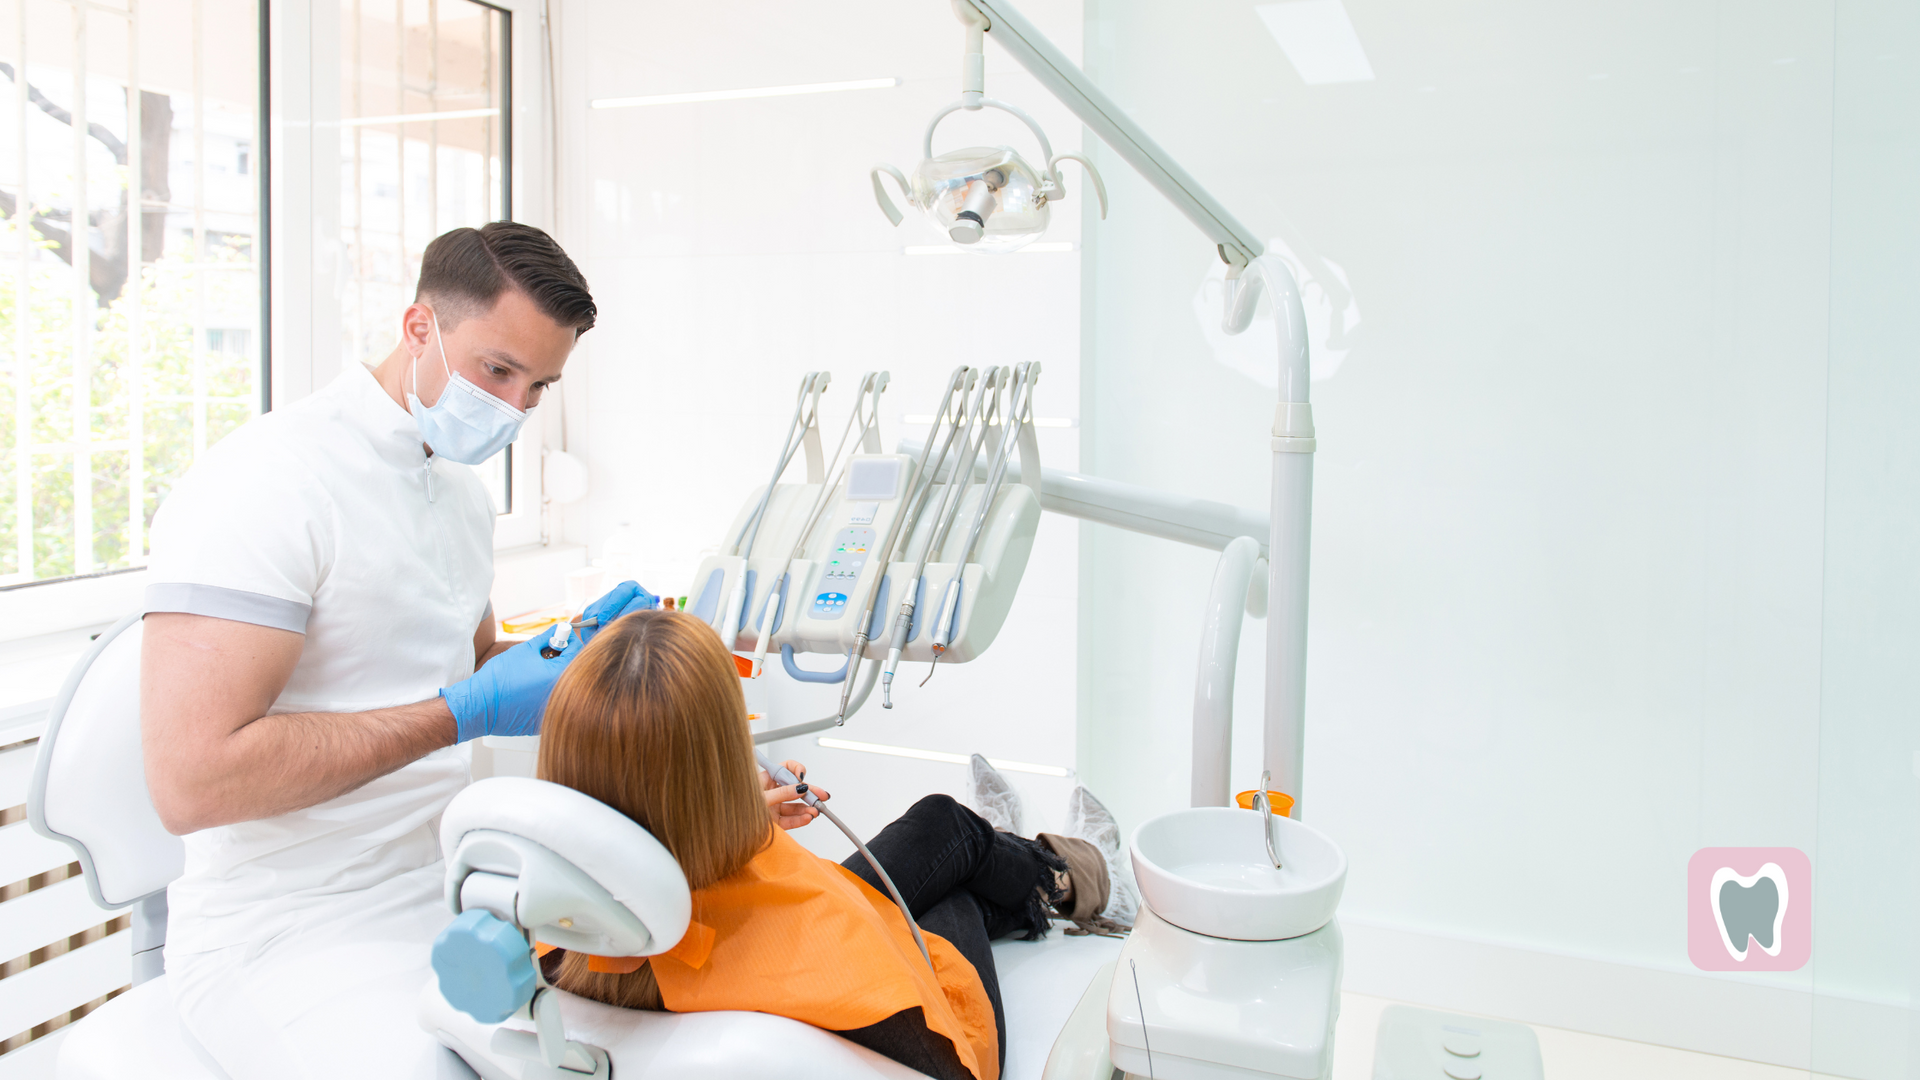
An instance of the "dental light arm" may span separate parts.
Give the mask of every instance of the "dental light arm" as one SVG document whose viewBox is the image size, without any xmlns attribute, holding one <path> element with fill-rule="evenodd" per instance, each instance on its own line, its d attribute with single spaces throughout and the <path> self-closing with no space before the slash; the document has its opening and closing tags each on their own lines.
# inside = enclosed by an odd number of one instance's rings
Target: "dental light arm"
<svg viewBox="0 0 1920 1080">
<path fill-rule="evenodd" d="M 1276 419 L 1275 437 L 1312 437 L 1310 410 L 1302 416 L 1286 416 L 1288 404 L 1304 405 L 1310 401 L 1310 370 L 1307 332 L 1301 295 L 1290 268 L 1274 257 L 1263 256 L 1228 276 L 1223 329 L 1228 334 L 1239 334 L 1251 324 L 1262 288 L 1270 290 L 1280 329 L 1280 402 L 1283 415 Z"/>
<path fill-rule="evenodd" d="M 1271 288 L 1280 341 L 1281 391 L 1271 435 L 1273 465 L 1269 541 L 1269 582 L 1264 760 L 1284 790 L 1295 796 L 1294 817 L 1302 816 L 1306 634 L 1313 463 L 1316 441 L 1308 392 L 1308 346 L 1297 284 L 1287 264 L 1264 253 L 1264 245 L 1222 206 L 1006 0 L 950 0 L 966 30 L 970 50 L 962 81 L 974 77 L 973 41 L 982 35 L 978 23 L 1023 67 L 1214 242 L 1222 259 L 1229 265 L 1226 330 L 1234 334 L 1248 326 L 1260 288 Z"/>
<path fill-rule="evenodd" d="M 952 0 L 955 11 L 971 29 L 975 18 L 986 21 L 986 32 L 1049 91 L 1156 188 L 1218 246 L 1223 261 L 1242 267 L 1264 252 L 1264 245 L 1222 206 L 1006 0 Z"/>
</svg>

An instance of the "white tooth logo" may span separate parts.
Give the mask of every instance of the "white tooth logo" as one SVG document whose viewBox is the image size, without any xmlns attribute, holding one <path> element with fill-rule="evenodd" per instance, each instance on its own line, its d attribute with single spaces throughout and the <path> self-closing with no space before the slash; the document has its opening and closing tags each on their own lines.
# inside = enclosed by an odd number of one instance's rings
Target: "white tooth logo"
<svg viewBox="0 0 1920 1080">
<path fill-rule="evenodd" d="M 1722 867 L 1712 876 L 1709 900 L 1722 943 L 1736 961 L 1745 962 L 1751 945 L 1756 943 L 1768 956 L 1778 956 L 1782 948 L 1781 929 L 1789 903 L 1787 876 L 1779 864 L 1769 861 L 1751 876 L 1738 875 L 1731 867 Z"/>
</svg>

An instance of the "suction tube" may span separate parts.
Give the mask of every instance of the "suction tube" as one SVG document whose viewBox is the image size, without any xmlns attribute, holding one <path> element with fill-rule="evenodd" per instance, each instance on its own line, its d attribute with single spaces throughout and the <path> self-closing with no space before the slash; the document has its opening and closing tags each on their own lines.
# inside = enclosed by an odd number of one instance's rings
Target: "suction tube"
<svg viewBox="0 0 1920 1080">
<path fill-rule="evenodd" d="M 908 545 L 926 507 L 955 440 L 961 433 L 968 415 L 965 394 L 971 390 L 979 374 L 978 369 L 966 369 L 966 382 L 960 386 L 960 416 L 948 418 L 949 426 L 946 440 L 941 445 L 937 456 L 931 455 L 932 433 L 922 454 L 929 460 L 922 468 L 923 481 L 913 509 L 913 527 L 903 534 Z M 889 654 L 882 679 L 883 691 L 882 708 L 891 709 L 890 685 L 916 609 L 917 583 L 924 564 L 923 558 L 912 575 L 908 578 L 891 637 Z M 954 476 L 950 470 L 949 484 Z"/>
<path fill-rule="evenodd" d="M 902 605 L 893 630 L 888 657 L 881 677 L 884 708 L 891 709 L 890 688 L 911 629 L 919 583 L 932 554 L 939 549 L 958 509 L 960 500 L 955 497 L 957 491 L 963 498 L 965 489 L 970 482 L 980 446 L 985 440 L 984 430 L 977 442 L 973 434 L 986 412 L 988 399 L 1005 377 L 1006 368 L 989 368 L 960 434 L 962 449 L 951 470 L 935 516 L 933 529 L 912 573 L 903 584 Z"/>
<path fill-rule="evenodd" d="M 847 837 L 878 875 L 893 900 L 899 908 L 926 963 L 937 974 L 923 936 L 911 911 L 888 874 L 876 858 L 870 852 L 862 839 L 821 802 L 818 796 L 807 790 L 802 790 L 801 798 L 809 806 L 817 810 Z M 755 755 L 761 767 L 781 786 L 803 786 L 799 778 L 783 766 L 776 764 L 756 748 Z"/>
</svg>

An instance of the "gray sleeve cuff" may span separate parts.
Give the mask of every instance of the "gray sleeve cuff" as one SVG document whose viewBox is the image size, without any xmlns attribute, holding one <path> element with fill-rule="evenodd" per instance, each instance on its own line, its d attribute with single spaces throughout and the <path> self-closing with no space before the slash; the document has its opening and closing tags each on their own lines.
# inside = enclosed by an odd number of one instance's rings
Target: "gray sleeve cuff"
<svg viewBox="0 0 1920 1080">
<path fill-rule="evenodd" d="M 158 612 L 195 614 L 281 629 L 303 634 L 311 611 L 310 605 L 257 593 L 204 584 L 182 583 L 156 583 L 146 586 L 143 615 Z"/>
</svg>

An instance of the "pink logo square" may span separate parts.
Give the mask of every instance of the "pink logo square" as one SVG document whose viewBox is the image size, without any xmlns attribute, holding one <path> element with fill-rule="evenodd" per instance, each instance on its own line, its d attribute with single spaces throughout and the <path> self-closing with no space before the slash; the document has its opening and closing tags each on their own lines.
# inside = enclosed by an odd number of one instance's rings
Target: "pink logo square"
<svg viewBox="0 0 1920 1080">
<path fill-rule="evenodd" d="M 1698 969 L 1718 971 L 1757 970 L 1774 971 L 1797 970 L 1809 960 L 1811 947 L 1811 867 L 1809 858 L 1796 848 L 1704 848 L 1695 853 L 1689 861 L 1687 910 L 1689 958 Z"/>
</svg>

